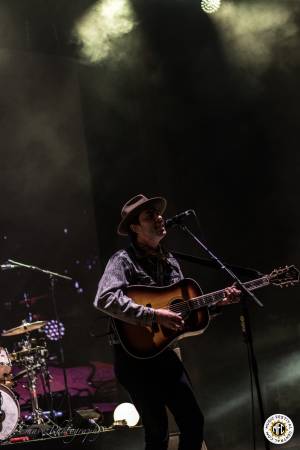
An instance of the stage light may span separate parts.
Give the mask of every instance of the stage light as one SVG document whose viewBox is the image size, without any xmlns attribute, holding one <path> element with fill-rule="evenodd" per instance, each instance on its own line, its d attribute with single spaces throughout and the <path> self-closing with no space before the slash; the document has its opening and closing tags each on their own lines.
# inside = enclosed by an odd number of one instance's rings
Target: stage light
<svg viewBox="0 0 300 450">
<path fill-rule="evenodd" d="M 220 7 L 221 5 L 221 0 L 201 0 L 201 7 L 203 11 L 209 14 L 215 13 Z"/>
<path fill-rule="evenodd" d="M 64 336 L 65 332 L 65 328 L 62 322 L 59 322 L 55 320 L 51 320 L 49 321 L 48 321 L 44 328 L 45 333 L 49 340 L 56 341 L 60 339 Z"/>
<path fill-rule="evenodd" d="M 136 425 L 139 421 L 139 415 L 135 407 L 132 403 L 121 403 L 115 409 L 113 414 L 114 422 L 118 423 L 119 422 L 125 421 L 128 426 L 128 427 L 132 427 Z"/>
<path fill-rule="evenodd" d="M 123 54 L 123 49 L 120 49 L 121 38 L 129 34 L 136 24 L 134 10 L 131 4 L 130 0 L 99 0 L 94 3 L 77 22 L 73 31 L 74 37 L 81 47 L 81 53 L 84 59 L 92 63 L 98 63 L 109 56 L 118 60 Z M 126 60 L 128 57 L 128 52 L 125 50 Z"/>
</svg>

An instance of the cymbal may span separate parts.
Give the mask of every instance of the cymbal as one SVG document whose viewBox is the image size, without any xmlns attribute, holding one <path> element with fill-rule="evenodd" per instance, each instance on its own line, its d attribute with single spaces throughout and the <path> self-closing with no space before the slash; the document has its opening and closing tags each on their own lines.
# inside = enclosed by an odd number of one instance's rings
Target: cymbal
<svg viewBox="0 0 300 450">
<path fill-rule="evenodd" d="M 14 328 L 12 328 L 8 330 L 3 330 L 1 336 L 13 336 L 21 334 L 30 332 L 38 329 L 44 326 L 47 322 L 45 321 L 36 321 L 34 322 L 28 322 L 30 323 L 25 322 L 18 326 Z"/>
</svg>

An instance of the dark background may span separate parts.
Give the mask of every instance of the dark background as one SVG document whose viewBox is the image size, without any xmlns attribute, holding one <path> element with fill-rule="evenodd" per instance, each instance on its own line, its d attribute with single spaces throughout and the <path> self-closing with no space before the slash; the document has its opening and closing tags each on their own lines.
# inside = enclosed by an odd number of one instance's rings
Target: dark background
<svg viewBox="0 0 300 450">
<path fill-rule="evenodd" d="M 105 332 L 106 323 L 92 306 L 98 280 L 110 254 L 126 243 L 115 234 L 122 204 L 135 194 L 164 195 L 168 200 L 167 217 L 191 207 L 197 211 L 201 229 L 189 222 L 211 249 L 229 263 L 252 267 L 266 273 L 285 264 L 299 264 L 299 71 L 299 41 L 300 7 L 298 1 L 224 1 L 217 15 L 209 16 L 201 11 L 199 0 L 130 1 L 127 11 L 125 2 L 118 2 L 120 15 L 106 24 L 101 2 L 81 1 L 31 1 L 0 2 L 0 69 L 1 85 L 0 114 L 1 146 L 1 264 L 10 258 L 72 276 L 72 282 L 58 281 L 55 290 L 59 314 L 66 327 L 64 342 L 67 366 L 71 367 L 97 360 L 112 363 L 111 351 L 106 339 L 90 337 L 89 331 Z M 206 440 L 210 449 L 242 449 L 251 447 L 251 410 L 246 348 L 241 335 L 238 306 L 233 306 L 215 320 L 203 336 L 182 341 L 182 354 L 206 418 Z M 299 309 L 297 288 L 284 290 L 271 287 L 256 292 L 265 307 L 249 306 L 259 369 L 266 416 L 279 412 L 288 415 L 295 424 L 295 436 L 285 447 L 299 446 Z M 1 272 L 2 330 L 18 325 L 29 313 L 22 302 L 25 293 L 29 297 L 46 295 L 32 305 L 33 315 L 46 320 L 54 318 L 48 279 L 45 275 L 24 269 Z M 184 273 L 198 281 L 206 292 L 224 287 L 232 281 L 218 271 L 183 262 Z M 179 231 L 171 230 L 167 241 L 171 249 L 203 255 L 193 242 Z M 2 338 L 1 345 L 10 349 L 14 341 Z M 82 29 L 98 29 L 89 39 Z M 261 427 L 257 413 L 257 438 L 261 440 Z"/>
</svg>

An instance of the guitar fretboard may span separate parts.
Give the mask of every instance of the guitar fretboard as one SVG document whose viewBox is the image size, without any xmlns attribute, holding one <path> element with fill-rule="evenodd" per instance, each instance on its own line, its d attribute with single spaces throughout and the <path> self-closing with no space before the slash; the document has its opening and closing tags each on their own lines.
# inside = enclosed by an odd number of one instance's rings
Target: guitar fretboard
<svg viewBox="0 0 300 450">
<path fill-rule="evenodd" d="M 189 310 L 193 310 L 198 309 L 205 306 L 211 306 L 223 300 L 226 296 L 226 289 L 221 290 L 199 296 L 170 306 L 170 310 L 178 313 L 182 312 L 186 312 Z M 270 283 L 268 275 L 263 276 L 263 277 L 243 283 L 244 286 L 251 291 L 268 285 Z"/>
</svg>

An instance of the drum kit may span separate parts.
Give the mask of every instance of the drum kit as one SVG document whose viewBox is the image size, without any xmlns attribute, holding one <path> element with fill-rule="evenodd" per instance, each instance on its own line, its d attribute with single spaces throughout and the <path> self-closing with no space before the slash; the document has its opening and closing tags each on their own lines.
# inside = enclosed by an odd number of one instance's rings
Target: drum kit
<svg viewBox="0 0 300 450">
<path fill-rule="evenodd" d="M 32 332 L 36 330 L 41 330 L 47 322 L 43 321 L 28 322 L 24 320 L 21 325 L 2 332 L 1 337 L 20 336 L 20 340 L 15 345 L 14 351 L 10 352 L 4 347 L 0 347 L 0 441 L 6 440 L 14 433 L 20 421 L 20 407 L 17 394 L 14 391 L 18 381 L 22 378 L 26 378 L 26 382 L 25 386 L 28 390 L 30 394 L 31 404 L 31 412 L 32 424 L 38 427 L 44 425 L 45 417 L 43 411 L 39 408 L 37 390 L 37 382 L 39 377 L 42 377 L 42 382 L 47 386 L 48 392 L 51 392 L 50 385 L 51 376 L 49 372 L 47 363 L 48 353 L 45 338 L 38 338 L 32 337 Z M 14 373 L 13 368 L 21 368 L 18 373 Z"/>
<path fill-rule="evenodd" d="M 12 353 L 0 345 L 0 442 L 9 439 L 17 433 L 19 429 L 26 428 L 26 423 L 21 417 L 20 403 L 17 391 L 17 383 L 22 379 L 27 379 L 24 386 L 29 392 L 31 407 L 31 413 L 29 417 L 31 429 L 39 429 L 43 435 L 48 426 L 57 425 L 50 419 L 58 413 L 53 410 L 52 394 L 50 385 L 51 377 L 48 367 L 47 361 L 49 354 L 43 332 L 39 334 L 39 338 L 33 337 L 32 333 L 36 331 L 41 332 L 47 321 L 32 321 L 32 315 L 29 309 L 28 319 L 22 321 L 21 325 L 1 332 L 2 338 L 20 336 L 20 340 L 16 343 Z M 45 275 L 49 279 L 51 296 L 56 322 L 60 324 L 54 286 L 57 279 L 72 281 L 71 277 L 18 261 L 8 259 L 7 263 L 0 265 L 0 270 L 21 269 L 33 271 Z M 40 380 L 45 393 L 48 397 L 50 411 L 46 412 L 40 409 L 38 399 L 37 384 Z M 71 419 L 71 406 L 64 363 L 64 356 L 63 347 L 60 342 L 60 355 L 64 376 L 65 394 L 68 401 L 69 416 Z M 28 309 L 31 304 L 25 295 L 24 303 Z M 58 336 L 61 341 L 62 334 L 59 328 Z M 37 297 L 30 300 L 35 300 L 42 297 Z M 21 369 L 16 373 L 16 369 Z"/>
</svg>

